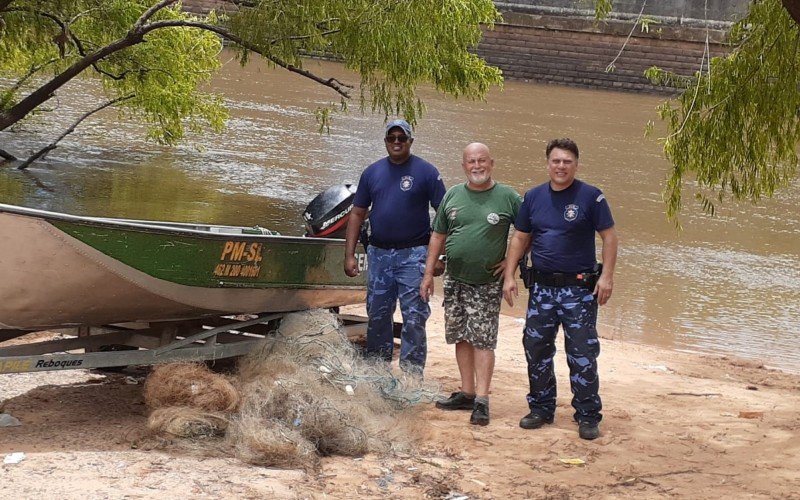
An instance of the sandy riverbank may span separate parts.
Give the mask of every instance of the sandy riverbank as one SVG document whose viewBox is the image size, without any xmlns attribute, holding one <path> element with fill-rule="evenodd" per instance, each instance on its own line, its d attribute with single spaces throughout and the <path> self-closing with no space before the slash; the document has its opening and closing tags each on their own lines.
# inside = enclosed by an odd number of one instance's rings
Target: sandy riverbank
<svg viewBox="0 0 800 500">
<path fill-rule="evenodd" d="M 203 456 L 176 447 L 158 451 L 131 448 L 144 427 L 146 416 L 140 385 L 134 385 L 122 375 L 100 375 L 81 370 L 0 376 L 0 412 L 12 413 L 24 425 L 0 429 L 0 455 L 23 451 L 27 457 L 16 465 L 0 465 L 0 498 L 26 498 L 54 495 L 64 498 L 350 498 L 356 496 L 379 498 L 445 498 L 455 492 L 473 498 L 654 498 L 800 498 L 797 481 L 800 462 L 800 376 L 767 369 L 756 363 L 668 351 L 604 338 L 600 360 L 601 388 L 605 409 L 600 438 L 592 442 L 578 440 L 576 426 L 572 421 L 566 364 L 560 348 L 557 360 L 560 394 L 555 424 L 532 432 L 518 428 L 518 421 L 525 413 L 526 374 L 519 319 L 503 315 L 491 401 L 491 424 L 483 429 L 468 425 L 469 412 L 442 412 L 427 404 L 418 408 L 419 421 L 427 436 L 416 452 L 399 456 L 369 456 L 361 458 L 324 457 L 321 469 L 311 473 L 251 467 L 233 458 Z M 429 361 L 426 378 L 440 381 L 443 393 L 455 390 L 459 380 L 451 346 L 444 343 L 442 309 L 436 305 L 429 326 Z M 570 465 L 561 460 L 581 459 L 584 465 Z M 347 312 L 364 312 L 355 306 Z"/>
</svg>

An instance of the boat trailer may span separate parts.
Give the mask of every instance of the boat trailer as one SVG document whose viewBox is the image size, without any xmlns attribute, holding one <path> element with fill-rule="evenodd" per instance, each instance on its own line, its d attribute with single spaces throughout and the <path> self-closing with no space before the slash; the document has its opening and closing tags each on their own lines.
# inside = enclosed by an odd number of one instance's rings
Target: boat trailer
<svg viewBox="0 0 800 500">
<path fill-rule="evenodd" d="M 276 332 L 281 319 L 289 312 L 241 316 L 217 316 L 200 319 L 151 323 L 127 323 L 97 327 L 83 326 L 52 331 L 70 337 L 2 347 L 4 341 L 34 332 L 14 330 L 0 330 L 0 374 L 76 369 L 118 368 L 133 365 L 149 365 L 181 361 L 213 361 L 247 354 L 268 336 Z M 346 335 L 352 339 L 366 334 L 367 318 L 355 315 L 337 314 Z M 396 325 L 395 334 L 399 333 Z"/>
</svg>

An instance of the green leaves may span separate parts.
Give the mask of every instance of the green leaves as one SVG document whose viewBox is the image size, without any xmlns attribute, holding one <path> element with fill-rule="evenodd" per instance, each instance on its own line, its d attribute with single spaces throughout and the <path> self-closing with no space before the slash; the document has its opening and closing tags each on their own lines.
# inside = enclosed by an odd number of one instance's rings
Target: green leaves
<svg viewBox="0 0 800 500">
<path fill-rule="evenodd" d="M 148 34 L 143 42 L 110 54 L 79 75 L 85 78 L 93 77 L 100 81 L 107 101 L 129 95 L 136 96 L 115 106 L 123 117 L 134 118 L 148 125 L 148 138 L 164 144 L 174 144 L 184 136 L 186 128 L 197 130 L 207 127 L 217 131 L 221 129 L 227 114 L 220 98 L 198 90 L 220 66 L 218 56 L 221 46 L 219 37 L 210 32 L 192 28 L 171 28 L 157 30 Z M 37 1 L 18 0 L 11 5 L 10 10 L 0 14 L 9 28 L 0 42 L 0 75 L 31 77 L 16 88 L 0 89 L 0 111 L 9 109 L 19 102 L 19 95 L 28 94 L 45 80 L 61 73 L 90 54 L 124 38 L 142 13 L 150 6 L 150 2 L 117 0 Z M 164 8 L 152 20 L 188 20 L 193 18 L 174 8 Z M 53 37 L 64 32 L 63 25 L 69 26 L 63 58 Z"/>
<path fill-rule="evenodd" d="M 668 217 L 676 222 L 682 206 L 682 189 L 693 179 L 695 194 L 704 211 L 713 214 L 717 203 L 727 198 L 757 202 L 764 196 L 769 197 L 779 188 L 787 185 L 797 172 L 798 157 L 796 149 L 800 136 L 800 52 L 800 28 L 788 15 L 778 0 L 767 0 L 753 3 L 747 16 L 732 27 L 729 42 L 734 45 L 734 52 L 726 58 L 712 58 L 709 71 L 695 74 L 690 80 L 653 69 L 646 73 L 654 83 L 685 89 L 676 102 L 667 102 L 658 108 L 659 117 L 668 125 L 669 135 L 662 140 L 665 156 L 673 163 L 664 193 Z"/>
<path fill-rule="evenodd" d="M 612 10 L 612 0 L 595 0 L 595 19 L 600 20 L 605 19 Z"/>
<path fill-rule="evenodd" d="M 482 24 L 490 28 L 501 18 L 490 0 L 389 0 L 382 2 L 371 0 L 346 0 L 336 1 L 302 0 L 259 2 L 254 9 L 243 9 L 228 20 L 227 24 L 233 33 L 250 41 L 264 53 L 301 68 L 304 54 L 323 54 L 340 59 L 345 65 L 362 75 L 358 97 L 360 109 L 381 112 L 386 116 L 400 114 L 412 122 L 425 108 L 416 96 L 416 86 L 426 83 L 432 84 L 437 90 L 459 97 L 479 99 L 484 97 L 491 86 L 503 83 L 501 73 L 470 52 L 480 41 Z"/>
<path fill-rule="evenodd" d="M 489 30 L 500 17 L 491 0 L 265 0 L 241 3 L 234 14 L 214 13 L 200 20 L 178 10 L 177 3 L 157 10 L 154 16 L 135 26 L 143 13 L 158 3 L 153 0 L 16 0 L 0 14 L 2 33 L 0 40 L 0 76 L 17 78 L 17 83 L 0 91 L 0 131 L 30 114 L 75 74 L 99 79 L 109 100 L 128 95 L 135 96 L 116 106 L 124 117 L 138 119 L 150 125 L 148 138 L 171 145 L 183 138 L 185 130 L 220 129 L 227 115 L 219 97 L 203 93 L 200 88 L 219 67 L 220 36 L 237 46 L 243 65 L 255 51 L 277 66 L 283 67 L 334 89 L 340 96 L 350 98 L 349 86 L 304 71 L 302 58 L 314 53 L 334 57 L 360 74 L 360 88 L 354 92 L 361 110 L 373 110 L 388 115 L 401 115 L 413 123 L 425 108 L 417 94 L 417 87 L 427 84 L 453 96 L 481 100 L 492 85 L 502 85 L 501 72 L 470 52 L 479 43 L 482 25 Z M 322 127 L 328 125 L 332 108 L 315 111 Z M 42 93 L 33 92 L 46 78 L 53 78 Z M 90 56 L 104 50 L 104 56 L 89 66 Z"/>
</svg>

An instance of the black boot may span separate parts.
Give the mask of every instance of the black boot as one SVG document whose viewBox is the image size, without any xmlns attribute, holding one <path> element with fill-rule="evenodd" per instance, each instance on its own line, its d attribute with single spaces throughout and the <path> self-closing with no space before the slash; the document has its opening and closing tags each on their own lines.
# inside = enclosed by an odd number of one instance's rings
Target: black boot
<svg viewBox="0 0 800 500">
<path fill-rule="evenodd" d="M 478 425 L 483 426 L 488 425 L 490 420 L 488 403 L 485 403 L 476 401 L 474 404 L 474 408 L 470 419 L 470 423 L 474 425 Z"/>
<path fill-rule="evenodd" d="M 440 409 L 447 410 L 472 410 L 474 405 L 475 397 L 474 395 L 468 395 L 460 391 L 451 394 L 449 398 L 436 402 L 435 406 Z"/>
</svg>

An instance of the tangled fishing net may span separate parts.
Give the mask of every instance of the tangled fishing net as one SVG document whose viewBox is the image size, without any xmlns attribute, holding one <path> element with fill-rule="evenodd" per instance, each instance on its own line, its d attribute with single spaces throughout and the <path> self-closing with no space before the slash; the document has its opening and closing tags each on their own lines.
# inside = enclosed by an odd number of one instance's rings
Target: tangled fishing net
<svg viewBox="0 0 800 500">
<path fill-rule="evenodd" d="M 240 399 L 239 393 L 234 387 L 224 376 L 211 372 L 205 365 L 198 363 L 173 363 L 157 366 L 147 378 L 144 388 L 144 398 L 148 407 L 155 409 L 165 407 L 183 406 L 208 411 L 229 412 L 235 410 L 239 403 Z"/>
<path fill-rule="evenodd" d="M 357 456 L 370 452 L 385 452 L 411 448 L 418 434 L 419 426 L 413 414 L 414 405 L 435 401 L 439 387 L 414 375 L 395 375 L 384 361 L 364 359 L 342 331 L 335 315 L 327 311 L 315 310 L 286 315 L 275 335 L 268 336 L 260 347 L 241 359 L 234 382 L 238 397 L 230 399 L 225 408 L 195 407 L 199 413 L 220 412 L 226 424 L 225 435 L 235 454 L 245 462 L 267 466 L 312 468 L 318 463 L 319 456 L 335 454 Z M 149 378 L 145 388 L 147 403 L 152 407 L 164 406 L 164 401 L 176 401 L 186 408 L 201 399 L 189 389 L 190 399 L 186 394 L 185 383 L 169 383 L 157 369 L 151 377 L 157 375 L 161 391 L 147 390 L 153 384 Z M 193 437 L 193 429 L 203 427 L 195 421 L 184 434 L 170 432 L 174 435 Z M 178 389 L 175 395 L 166 398 L 163 393 L 166 386 Z M 219 385 L 207 383 L 203 386 L 219 392 Z M 167 431 L 164 427 L 150 427 L 157 431 Z M 226 382 L 223 376 L 197 370 L 221 378 Z M 160 397 L 147 397 L 157 391 Z"/>
<path fill-rule="evenodd" d="M 228 426 L 228 420 L 224 414 L 217 412 L 206 412 L 193 407 L 174 406 L 154 409 L 148 419 L 147 428 L 182 438 L 199 438 L 220 436 Z"/>
</svg>

